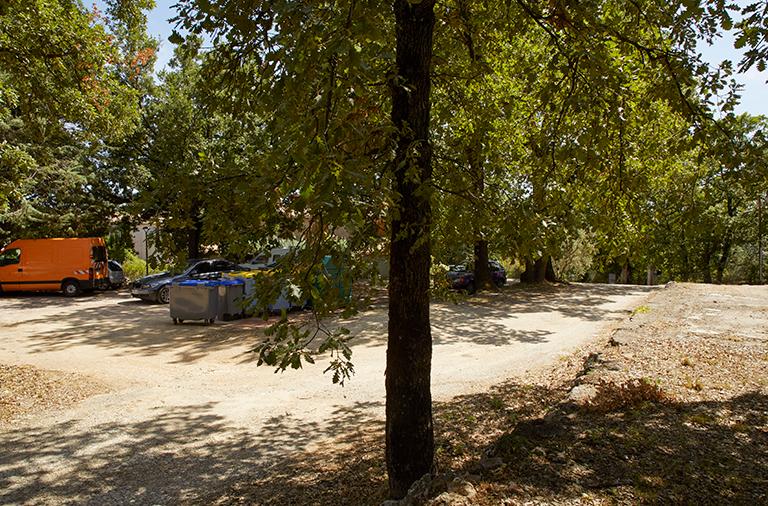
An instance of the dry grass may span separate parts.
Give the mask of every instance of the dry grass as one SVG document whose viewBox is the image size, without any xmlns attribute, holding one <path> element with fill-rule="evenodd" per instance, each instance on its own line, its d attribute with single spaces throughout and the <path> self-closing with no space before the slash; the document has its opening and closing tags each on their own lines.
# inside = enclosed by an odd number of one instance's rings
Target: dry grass
<svg viewBox="0 0 768 506">
<path fill-rule="evenodd" d="M 646 403 L 661 403 L 669 401 L 667 396 L 659 386 L 644 378 L 628 380 L 619 384 L 601 379 L 596 384 L 597 395 L 586 403 L 585 409 L 598 413 L 605 413 L 635 408 Z"/>
</svg>

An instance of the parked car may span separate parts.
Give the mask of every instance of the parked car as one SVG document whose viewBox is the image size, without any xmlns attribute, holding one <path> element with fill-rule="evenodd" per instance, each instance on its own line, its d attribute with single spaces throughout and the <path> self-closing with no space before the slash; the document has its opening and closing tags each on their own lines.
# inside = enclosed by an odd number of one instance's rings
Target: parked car
<svg viewBox="0 0 768 506">
<path fill-rule="evenodd" d="M 216 273 L 238 271 L 243 268 L 232 262 L 222 259 L 192 260 L 182 272 L 165 272 L 143 277 L 131 283 L 131 295 L 144 300 L 153 301 L 166 304 L 170 302 L 170 287 L 173 283 L 212 275 Z"/>
<path fill-rule="evenodd" d="M 452 289 L 463 290 L 472 293 L 476 290 L 474 271 L 472 265 L 462 264 L 451 266 L 447 274 L 448 283 Z M 498 261 L 490 260 L 489 267 L 493 283 L 498 287 L 502 286 L 506 284 L 506 270 Z"/>
<path fill-rule="evenodd" d="M 122 287 L 125 282 L 125 276 L 124 271 L 121 264 L 114 260 L 109 260 L 107 264 L 108 271 L 108 275 L 110 288 L 114 289 Z"/>
</svg>

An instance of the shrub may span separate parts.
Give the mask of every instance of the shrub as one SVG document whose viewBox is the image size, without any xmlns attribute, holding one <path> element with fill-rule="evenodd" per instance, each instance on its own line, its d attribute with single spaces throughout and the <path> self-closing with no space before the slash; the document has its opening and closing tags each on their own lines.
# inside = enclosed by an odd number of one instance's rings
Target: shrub
<svg viewBox="0 0 768 506">
<path fill-rule="evenodd" d="M 575 281 L 581 278 L 589 271 L 592 266 L 594 257 L 597 252 L 597 248 L 593 234 L 584 230 L 578 230 L 576 236 L 569 239 L 564 246 L 563 250 L 559 257 L 553 261 L 555 270 L 559 279 L 567 281 Z"/>
<path fill-rule="evenodd" d="M 132 252 L 127 252 L 124 263 L 122 264 L 125 276 L 129 280 L 134 280 L 143 276 L 146 274 L 146 262 L 142 259 Z M 161 272 L 161 268 L 150 266 L 149 271 L 150 274 Z"/>
<path fill-rule="evenodd" d="M 660 387 L 644 378 L 627 381 L 621 384 L 601 380 L 595 385 L 597 392 L 594 398 L 585 405 L 586 410 L 603 413 L 634 407 L 648 402 L 653 403 L 665 402 L 669 399 Z"/>
</svg>

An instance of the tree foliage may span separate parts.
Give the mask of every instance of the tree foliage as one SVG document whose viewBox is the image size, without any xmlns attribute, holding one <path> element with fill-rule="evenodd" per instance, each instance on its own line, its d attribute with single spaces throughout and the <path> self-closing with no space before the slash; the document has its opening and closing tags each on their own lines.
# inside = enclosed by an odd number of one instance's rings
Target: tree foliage
<svg viewBox="0 0 768 506">
<path fill-rule="evenodd" d="M 334 382 L 344 383 L 353 373 L 350 335 L 323 322 L 339 305 L 322 263 L 328 254 L 349 278 L 368 279 L 375 260 L 389 255 L 387 452 L 391 495 L 401 497 L 412 482 L 430 469 L 432 457 L 429 300 L 431 255 L 456 262 L 473 253 L 479 281 L 488 251 L 531 267 L 546 267 L 553 256 L 564 271 L 637 266 L 659 266 L 668 276 L 719 281 L 727 276 L 729 258 L 755 240 L 756 202 L 766 184 L 764 119 L 731 114 L 738 95 L 729 63 L 710 69 L 695 51 L 696 43 L 732 26 L 734 8 L 722 0 L 706 2 L 516 0 L 499 4 L 482 0 L 408 1 L 341 0 L 333 2 L 250 0 L 180 0 L 173 41 L 178 46 L 171 67 L 154 82 L 148 75 L 155 45 L 143 32 L 151 0 L 109 1 L 106 15 L 85 9 L 79 1 L 10 1 L 0 5 L 0 234 L 80 234 L 102 229 L 105 215 L 152 222 L 158 230 L 154 240 L 164 254 L 179 260 L 213 252 L 241 259 L 284 241 L 295 247 L 272 274 L 258 278 L 263 302 L 283 292 L 298 301 L 311 294 L 317 317 L 311 326 L 290 326 L 283 317 L 258 348 L 259 362 L 281 370 L 300 367 L 327 353 Z M 765 1 L 743 8 L 737 44 L 748 49 L 741 68 L 765 66 Z M 593 254 L 595 262 L 567 262 L 562 256 Z"/>
<path fill-rule="evenodd" d="M 50 2 L 10 0 L 0 7 L 0 172 L 3 177 L 0 186 L 0 234 L 4 238 L 23 235 L 40 236 L 103 233 L 108 227 L 107 217 L 115 215 L 115 207 L 130 199 L 130 176 L 110 163 L 105 155 L 111 146 L 124 140 L 137 123 L 142 77 L 153 61 L 153 42 L 143 34 L 144 18 L 137 14 L 153 5 L 152 1 L 110 2 L 109 18 L 97 10 L 86 10 L 81 3 L 62 0 Z"/>
</svg>

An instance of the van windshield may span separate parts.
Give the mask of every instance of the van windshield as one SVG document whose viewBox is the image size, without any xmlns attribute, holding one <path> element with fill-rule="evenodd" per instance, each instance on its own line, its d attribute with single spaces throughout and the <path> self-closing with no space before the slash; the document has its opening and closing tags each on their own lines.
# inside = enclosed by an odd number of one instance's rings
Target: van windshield
<svg viewBox="0 0 768 506">
<path fill-rule="evenodd" d="M 105 246 L 96 246 L 92 248 L 92 257 L 94 262 L 103 262 L 107 260 L 107 252 Z"/>
</svg>

